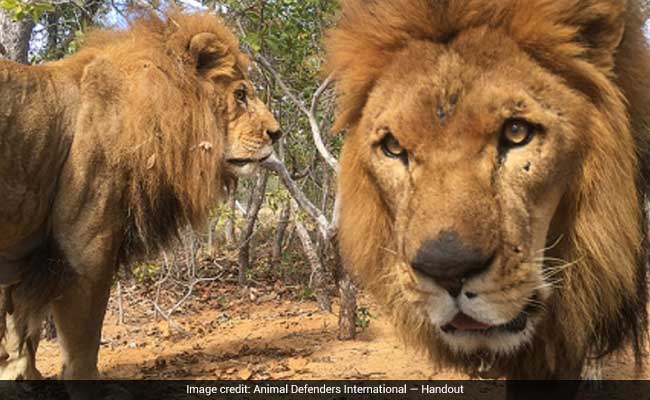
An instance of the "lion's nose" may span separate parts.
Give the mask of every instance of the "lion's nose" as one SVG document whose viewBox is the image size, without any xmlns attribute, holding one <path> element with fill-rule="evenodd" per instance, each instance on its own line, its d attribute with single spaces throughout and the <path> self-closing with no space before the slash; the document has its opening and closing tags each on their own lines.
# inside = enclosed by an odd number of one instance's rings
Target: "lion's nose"
<svg viewBox="0 0 650 400">
<path fill-rule="evenodd" d="M 280 129 L 273 131 L 267 131 L 267 133 L 272 142 L 275 143 L 282 137 L 283 133 Z"/>
<path fill-rule="evenodd" d="M 436 239 L 423 242 L 411 264 L 415 270 L 434 279 L 435 282 L 446 290 L 455 298 L 459 295 L 465 280 L 486 270 L 492 262 L 493 255 L 486 256 L 481 250 L 470 247 L 463 243 L 455 232 L 443 231 Z"/>
</svg>

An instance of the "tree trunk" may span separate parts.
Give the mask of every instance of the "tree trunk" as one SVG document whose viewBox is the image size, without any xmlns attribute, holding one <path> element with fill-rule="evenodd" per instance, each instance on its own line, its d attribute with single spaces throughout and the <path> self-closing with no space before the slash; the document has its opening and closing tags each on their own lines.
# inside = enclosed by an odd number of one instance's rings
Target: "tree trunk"
<svg viewBox="0 0 650 400">
<path fill-rule="evenodd" d="M 226 243 L 229 246 L 234 246 L 237 240 L 235 230 L 235 222 L 237 209 L 236 206 L 236 188 L 235 186 L 229 194 L 228 201 L 228 215 L 227 215 L 224 227 Z"/>
<path fill-rule="evenodd" d="M 333 256 L 333 260 L 335 279 L 338 286 L 340 301 L 339 319 L 338 321 L 339 329 L 338 340 L 354 340 L 356 336 L 357 291 L 357 287 L 346 270 L 341 259 L 339 251 L 337 238 L 334 234 L 331 239 Z"/>
<path fill-rule="evenodd" d="M 339 324 L 339 329 L 338 340 L 354 340 L 356 336 L 356 318 L 357 304 L 356 300 L 357 294 L 357 288 L 341 264 L 340 266 L 341 271 L 340 274 L 341 279 L 338 282 L 340 299 Z"/>
<path fill-rule="evenodd" d="M 3 57 L 21 63 L 26 64 L 28 60 L 29 43 L 34 25 L 33 21 L 27 18 L 19 21 L 13 22 L 11 13 L 0 8 L 0 51 Z"/>
<path fill-rule="evenodd" d="M 318 253 L 308 232 L 304 225 L 299 219 L 297 214 L 298 208 L 298 204 L 292 200 L 291 203 L 292 213 L 294 216 L 294 223 L 296 230 L 301 242 L 306 256 L 309 262 L 311 270 L 310 287 L 314 290 L 314 294 L 321 310 L 331 312 L 331 301 L 327 292 L 325 272 Z"/>
<path fill-rule="evenodd" d="M 281 211 L 280 216 L 275 234 L 273 250 L 272 256 L 274 262 L 280 261 L 282 256 L 283 244 L 286 231 L 289 224 L 290 210 L 290 206 L 288 202 L 283 207 Z"/>
<path fill-rule="evenodd" d="M 250 267 L 250 242 L 252 238 L 259 211 L 263 202 L 268 178 L 268 171 L 259 173 L 254 187 L 253 187 L 249 201 L 248 213 L 246 218 L 245 225 L 240 237 L 239 266 L 239 270 L 238 281 L 241 286 L 245 286 L 246 282 L 246 273 Z"/>
</svg>

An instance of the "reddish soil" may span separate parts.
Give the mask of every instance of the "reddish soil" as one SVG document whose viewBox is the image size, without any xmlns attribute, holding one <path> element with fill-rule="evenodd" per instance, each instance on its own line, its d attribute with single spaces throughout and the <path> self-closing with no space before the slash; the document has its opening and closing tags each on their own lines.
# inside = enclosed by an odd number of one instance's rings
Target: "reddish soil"
<svg viewBox="0 0 650 400">
<path fill-rule="evenodd" d="M 337 341 L 337 314 L 320 312 L 314 302 L 278 299 L 273 293 L 257 297 L 254 293 L 247 293 L 244 298 L 223 306 L 224 300 L 220 296 L 217 310 L 207 307 L 211 302 L 195 300 L 174 316 L 174 323 L 186 330 L 185 334 L 178 333 L 163 319 L 154 322 L 152 315 L 134 311 L 147 308 L 141 304 L 132 307 L 126 304 L 125 324 L 118 325 L 114 303 L 106 318 L 99 364 L 100 370 L 108 378 L 127 379 L 464 379 L 463 375 L 442 371 L 437 372 L 426 358 L 406 348 L 396 336 L 386 319 L 366 296 L 360 297 L 360 304 L 366 306 L 375 317 L 371 318 L 368 327 L 360 332 L 356 341 Z M 38 356 L 38 366 L 44 376 L 55 377 L 59 369 L 60 355 L 56 341 L 42 341 Z M 630 379 L 636 377 L 630 356 L 607 361 L 604 377 L 614 379 Z"/>
</svg>

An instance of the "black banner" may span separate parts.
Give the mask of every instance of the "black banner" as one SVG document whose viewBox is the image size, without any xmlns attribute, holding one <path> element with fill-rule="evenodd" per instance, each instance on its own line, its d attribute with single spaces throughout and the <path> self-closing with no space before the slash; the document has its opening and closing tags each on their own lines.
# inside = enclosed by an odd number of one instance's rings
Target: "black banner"
<svg viewBox="0 0 650 400">
<path fill-rule="evenodd" d="M 34 381 L 0 382 L 0 399 L 7 400 L 60 400 L 69 399 L 68 394 L 73 392 L 75 398 L 100 399 L 106 398 L 124 400 L 210 400 L 214 399 L 255 400 L 289 399 L 342 400 L 388 399 L 393 400 L 407 399 L 478 400 L 506 399 L 506 381 L 480 381 L 86 381 L 82 382 Z M 650 381 L 519 381 L 508 383 L 516 388 L 508 397 L 522 400 L 539 399 L 559 400 L 576 398 L 593 400 L 628 399 L 650 400 Z"/>
</svg>

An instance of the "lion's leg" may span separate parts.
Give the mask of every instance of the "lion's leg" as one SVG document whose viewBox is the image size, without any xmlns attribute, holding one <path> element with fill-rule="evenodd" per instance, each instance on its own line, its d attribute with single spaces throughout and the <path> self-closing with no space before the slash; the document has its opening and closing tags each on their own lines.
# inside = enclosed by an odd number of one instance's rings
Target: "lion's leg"
<svg viewBox="0 0 650 400">
<path fill-rule="evenodd" d="M 98 353 L 100 344 L 102 324 L 110 292 L 111 277 L 104 279 L 94 279 L 86 277 L 78 277 L 66 287 L 61 298 L 52 303 L 52 311 L 62 352 L 63 364 L 61 375 L 62 379 L 71 380 L 92 380 L 100 378 L 97 367 Z"/>
<path fill-rule="evenodd" d="M 133 400 L 132 396 L 120 386 L 112 384 L 104 385 L 86 381 L 101 379 L 97 367 L 98 354 L 100 343 L 102 326 L 112 281 L 110 275 L 95 279 L 79 278 L 66 289 L 62 297 L 52 304 L 52 309 L 59 342 L 62 350 L 63 363 L 61 378 L 68 381 L 66 387 L 71 400 Z"/>
<path fill-rule="evenodd" d="M 6 332 L 4 337 L 0 344 L 0 380 L 43 379 L 36 367 L 35 357 L 40 338 L 40 334 L 43 315 L 31 315 L 26 321 L 21 323 L 14 313 L 13 315 L 7 315 L 6 324 Z M 22 331 L 27 333 L 24 339 L 24 343 L 21 343 L 21 335 Z"/>
</svg>

